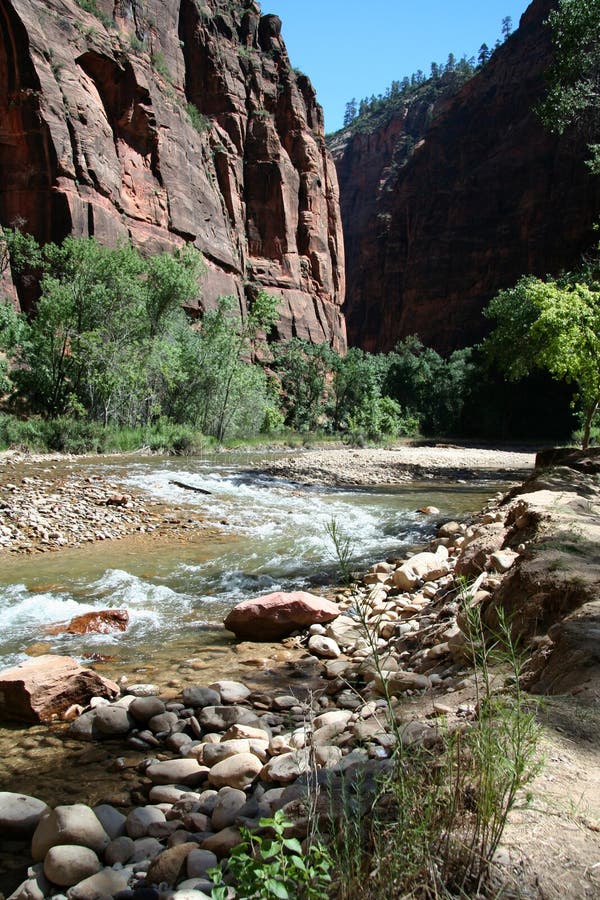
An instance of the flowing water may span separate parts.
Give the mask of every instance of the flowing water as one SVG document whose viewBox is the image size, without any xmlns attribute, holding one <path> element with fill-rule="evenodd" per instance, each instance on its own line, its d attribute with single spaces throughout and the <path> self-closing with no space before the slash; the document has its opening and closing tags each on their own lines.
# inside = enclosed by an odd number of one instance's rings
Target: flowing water
<svg viewBox="0 0 600 900">
<path fill-rule="evenodd" d="M 184 684 L 226 678 L 241 679 L 252 687 L 301 689 L 298 675 L 309 688 L 311 676 L 296 661 L 300 652 L 277 645 L 239 645 L 222 626 L 223 617 L 239 600 L 270 591 L 304 588 L 317 592 L 336 582 L 337 562 L 326 528 L 332 519 L 353 544 L 352 564 L 357 570 L 390 556 L 401 556 L 433 535 L 439 521 L 467 516 L 507 482 L 490 481 L 445 484 L 435 481 L 361 490 L 301 486 L 251 471 L 248 458 L 217 456 L 211 459 L 105 459 L 39 467 L 35 474 L 60 475 L 62 469 L 80 469 L 86 475 L 98 474 L 128 489 L 203 519 L 207 527 L 173 537 L 142 535 L 44 555 L 5 557 L 0 565 L 0 669 L 44 651 L 95 659 L 94 667 L 110 677 L 158 684 L 164 696 L 177 696 Z M 0 724 L 0 789 L 31 794 L 50 804 L 109 802 L 126 809 L 144 800 L 142 776 L 134 766 L 142 757 L 115 740 L 91 745 L 71 740 L 64 726 L 28 726 Z M 128 631 L 113 635 L 47 636 L 48 626 L 87 611 L 108 608 L 128 609 L 130 620 Z M 23 879 L 30 860 L 27 846 L 2 848 L 0 838 L 0 892 L 11 893 Z M 440 513 L 432 516 L 417 512 L 424 505 L 438 506 Z M 176 480 L 211 493 L 195 493 L 173 484 Z M 32 470 L 10 472 L 13 481 Z M 129 761 L 123 770 L 123 752 Z"/>
<path fill-rule="evenodd" d="M 37 649 L 80 657 L 107 656 L 106 670 L 114 674 L 156 673 L 170 662 L 198 654 L 205 647 L 228 643 L 220 624 L 229 610 L 242 599 L 276 590 L 311 589 L 335 580 L 337 562 L 326 528 L 333 518 L 353 545 L 352 563 L 357 569 L 390 556 L 402 555 L 412 546 L 430 538 L 438 521 L 471 513 L 499 486 L 493 482 L 441 484 L 434 481 L 360 490 L 301 486 L 252 471 L 243 458 L 217 456 L 207 459 L 123 459 L 85 463 L 85 468 L 168 505 L 187 506 L 196 518 L 199 512 L 219 529 L 192 532 L 186 540 L 157 539 L 113 541 L 87 548 L 7 560 L 0 574 L 0 669 L 25 659 L 29 647 L 42 643 Z M 109 608 L 127 609 L 131 620 L 126 634 L 47 637 L 45 627 L 84 612 Z M 424 504 L 439 507 L 440 515 L 430 516 L 415 511 Z M 176 480 L 210 493 L 196 493 L 174 484 Z"/>
</svg>

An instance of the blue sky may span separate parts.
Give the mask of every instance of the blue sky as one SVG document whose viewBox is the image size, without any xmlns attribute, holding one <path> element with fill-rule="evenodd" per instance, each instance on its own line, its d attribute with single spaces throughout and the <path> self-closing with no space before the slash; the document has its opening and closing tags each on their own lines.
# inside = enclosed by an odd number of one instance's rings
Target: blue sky
<svg viewBox="0 0 600 900">
<path fill-rule="evenodd" d="M 359 101 L 362 97 L 383 93 L 392 81 L 421 69 L 428 74 L 431 61 L 444 62 L 451 51 L 456 57 L 476 55 L 482 42 L 492 46 L 501 33 L 501 24 L 504 16 L 512 16 L 514 30 L 528 4 L 528 0 L 261 0 L 262 14 L 275 13 L 282 19 L 284 37 L 292 65 L 309 75 L 317 91 L 318 100 L 324 108 L 326 129 L 329 133 L 341 127 L 346 103 L 354 97 Z"/>
</svg>

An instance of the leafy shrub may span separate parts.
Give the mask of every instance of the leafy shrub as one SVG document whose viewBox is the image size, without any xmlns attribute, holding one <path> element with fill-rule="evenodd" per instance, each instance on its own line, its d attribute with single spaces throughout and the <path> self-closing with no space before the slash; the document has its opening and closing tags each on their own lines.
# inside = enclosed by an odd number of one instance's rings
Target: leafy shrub
<svg viewBox="0 0 600 900">
<path fill-rule="evenodd" d="M 227 862 L 227 871 L 234 879 L 240 900 L 289 900 L 325 900 L 329 894 L 332 860 L 324 845 L 319 841 L 312 842 L 304 853 L 297 838 L 285 838 L 285 832 L 292 824 L 285 819 L 284 811 L 278 810 L 272 818 L 260 819 L 259 826 L 270 832 L 272 837 L 263 836 L 252 832 L 245 828 L 241 830 L 244 841 L 234 849 Z M 222 882 L 222 871 L 217 869 L 210 872 L 216 884 L 211 893 L 212 900 L 225 900 L 229 896 L 228 889 Z"/>
<path fill-rule="evenodd" d="M 85 11 L 90 13 L 100 20 L 106 29 L 115 27 L 113 19 L 97 7 L 95 0 L 76 0 L 78 6 Z"/>
<path fill-rule="evenodd" d="M 283 414 L 280 409 L 274 406 L 268 406 L 265 410 L 263 423 L 260 430 L 261 434 L 272 435 L 281 433 L 284 429 L 285 421 Z"/>
<path fill-rule="evenodd" d="M 14 448 L 40 452 L 47 451 L 70 453 L 103 452 L 107 447 L 107 432 L 97 423 L 63 416 L 48 420 L 34 418 L 23 420 L 9 414 L 1 414 L 0 419 L 0 446 L 4 448 Z"/>
<path fill-rule="evenodd" d="M 188 102 L 186 108 L 188 116 L 195 130 L 200 134 L 202 134 L 207 131 L 210 126 L 210 119 L 199 111 L 195 104 L 191 102 Z"/>
<path fill-rule="evenodd" d="M 165 61 L 164 54 L 160 51 L 156 51 L 151 54 L 151 64 L 155 72 L 156 72 L 168 82 L 172 84 L 172 76 Z"/>
<path fill-rule="evenodd" d="M 410 747 L 403 740 L 403 725 L 390 692 L 385 693 L 389 724 L 395 739 L 394 768 L 380 784 L 380 793 L 369 828 L 358 827 L 355 814 L 349 809 L 343 816 L 332 846 L 336 869 L 336 896 L 344 900 L 358 896 L 367 900 L 378 900 L 383 896 L 426 898 L 487 896 L 490 870 L 509 815 L 520 791 L 538 772 L 537 746 L 539 730 L 534 713 L 519 689 L 521 663 L 507 621 L 499 614 L 496 634 L 484 633 L 480 612 L 463 584 L 459 583 L 458 594 L 463 610 L 467 640 L 465 651 L 476 669 L 476 716 L 469 728 L 446 731 L 439 727 L 437 745 Z M 367 619 L 369 609 L 356 606 L 379 678 L 387 686 L 377 644 L 377 623 Z M 501 692 L 494 684 L 494 672 L 510 673 Z"/>
</svg>

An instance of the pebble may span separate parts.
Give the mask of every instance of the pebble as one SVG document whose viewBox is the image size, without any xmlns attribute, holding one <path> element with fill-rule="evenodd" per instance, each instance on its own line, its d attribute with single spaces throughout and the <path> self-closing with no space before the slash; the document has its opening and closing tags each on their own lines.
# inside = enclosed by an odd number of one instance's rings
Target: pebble
<svg viewBox="0 0 600 900">
<path fill-rule="evenodd" d="M 319 657 L 329 659 L 336 659 L 340 657 L 341 653 L 340 647 L 333 638 L 321 635 L 314 635 L 309 638 L 308 646 L 309 650 Z"/>
</svg>

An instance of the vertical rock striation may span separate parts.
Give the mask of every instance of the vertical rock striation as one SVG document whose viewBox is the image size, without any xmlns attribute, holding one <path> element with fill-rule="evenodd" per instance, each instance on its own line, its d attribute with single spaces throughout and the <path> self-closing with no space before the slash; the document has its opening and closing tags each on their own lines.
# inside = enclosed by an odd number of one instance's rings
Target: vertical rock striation
<svg viewBox="0 0 600 900">
<path fill-rule="evenodd" d="M 544 72 L 551 60 L 550 34 L 543 23 L 553 5 L 552 0 L 534 0 L 523 16 L 519 28 L 475 76 L 450 96 L 443 93 L 432 107 L 417 102 L 372 133 L 341 133 L 331 143 L 338 171 L 346 244 L 348 289 L 345 310 L 350 344 L 370 350 L 390 350 L 400 338 L 417 333 L 425 343 L 444 353 L 482 338 L 485 326 L 480 310 L 499 289 L 510 286 L 523 274 L 545 275 L 579 263 L 581 253 L 593 243 L 592 225 L 600 213 L 600 179 L 592 177 L 585 165 L 586 147 L 571 134 L 559 139 L 544 130 L 533 109 L 544 93 Z"/>
<path fill-rule="evenodd" d="M 20 223 L 42 241 L 61 239 L 68 234 L 92 235 L 105 245 L 129 238 L 148 253 L 192 242 L 203 251 L 208 269 L 202 288 L 202 307 L 212 306 L 223 293 L 237 296 L 243 312 L 261 287 L 282 297 L 279 337 L 298 336 L 344 349 L 345 331 L 340 306 L 344 297 L 344 260 L 336 170 L 324 142 L 322 113 L 309 80 L 291 68 L 276 16 L 263 15 L 254 0 L 79 0 L 0 0 L 0 224 Z M 27 309 L 34 301 L 25 285 L 17 285 L 21 304 Z"/>
</svg>

